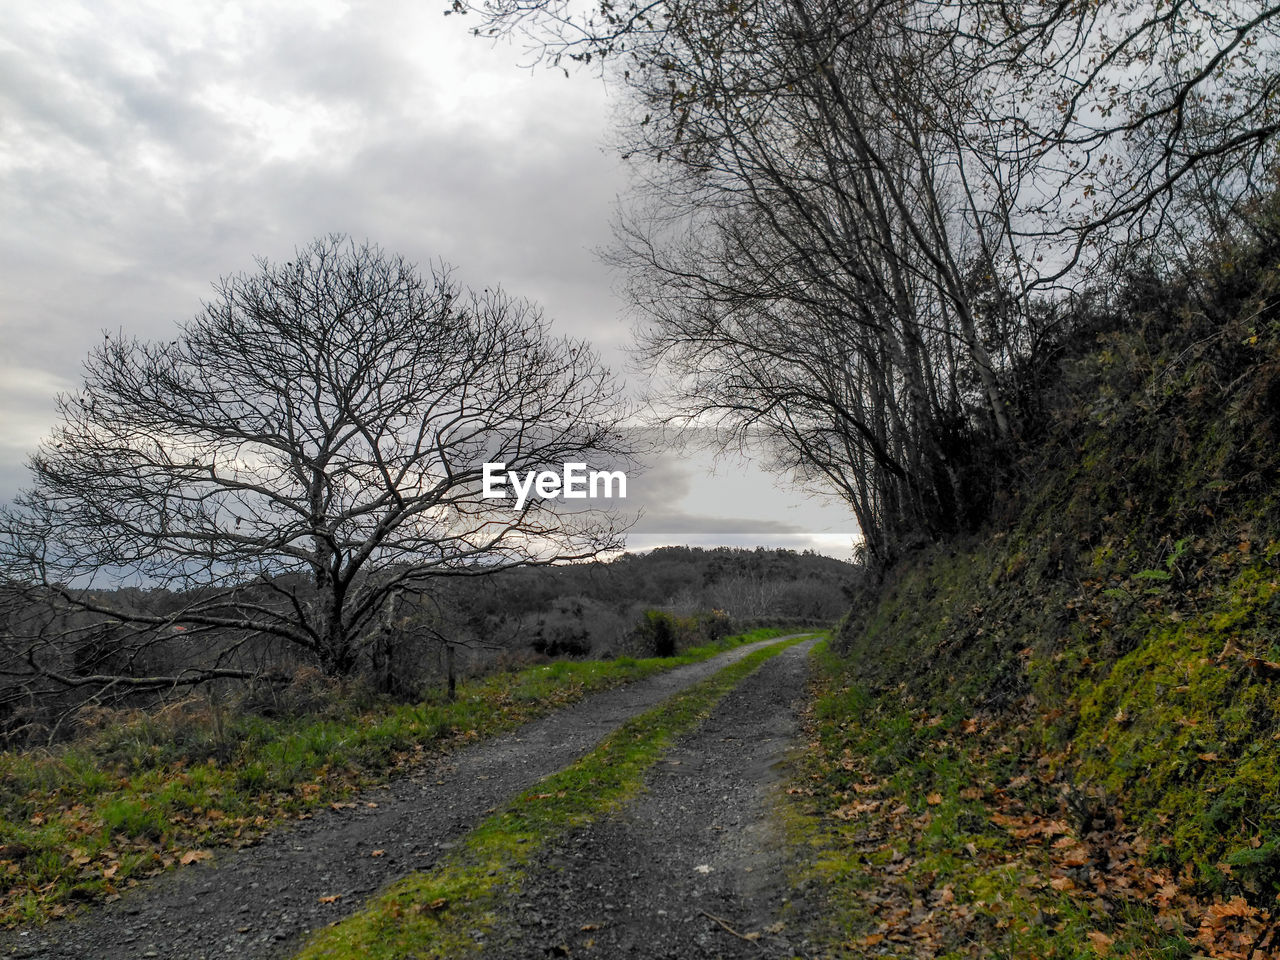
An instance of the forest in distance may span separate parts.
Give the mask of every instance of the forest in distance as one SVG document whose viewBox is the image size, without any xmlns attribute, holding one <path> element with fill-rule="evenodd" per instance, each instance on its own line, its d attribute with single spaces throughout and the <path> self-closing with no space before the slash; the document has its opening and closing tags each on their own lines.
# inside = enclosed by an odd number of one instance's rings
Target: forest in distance
<svg viewBox="0 0 1280 960">
<path fill-rule="evenodd" d="M 845 611 L 858 570 L 850 563 L 810 552 L 765 549 L 667 547 L 588 563 L 516 568 L 483 577 L 452 579 L 430 596 L 400 603 L 383 644 L 356 676 L 374 692 L 412 701 L 453 681 L 552 657 L 608 658 L 662 654 L 653 619 L 669 623 L 668 652 L 761 626 L 821 627 L 831 624 Z M 164 675 L 210 653 L 211 639 L 180 618 L 187 601 L 167 590 L 122 588 L 96 592 L 100 604 L 171 619 L 164 644 L 144 649 L 114 637 L 109 627 L 83 627 L 71 615 L 32 610 L 29 597 L 13 591 L 4 595 L 3 608 L 10 637 L 28 633 L 33 616 L 44 632 L 80 636 L 63 668 L 74 678 L 107 674 Z M 0 700 L 0 734 L 11 748 L 75 736 L 77 724 L 60 722 L 85 703 L 82 690 L 41 680 L 39 674 L 10 659 Z M 271 684 L 285 682 L 307 664 L 281 648 L 267 648 L 251 666 Z M 131 689 L 124 686 L 95 701 L 124 708 L 164 702 L 164 686 Z"/>
</svg>

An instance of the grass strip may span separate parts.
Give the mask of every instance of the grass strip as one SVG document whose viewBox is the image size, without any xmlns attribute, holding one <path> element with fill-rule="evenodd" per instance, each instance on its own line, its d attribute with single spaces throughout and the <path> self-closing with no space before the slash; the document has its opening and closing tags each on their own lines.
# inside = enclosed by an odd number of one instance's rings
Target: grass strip
<svg viewBox="0 0 1280 960">
<path fill-rule="evenodd" d="M 300 960 L 351 958 L 452 958 L 478 949 L 501 901 L 518 893 L 524 870 L 551 838 L 596 819 L 620 805 L 639 789 L 644 775 L 678 736 L 695 727 L 725 695 L 769 658 L 806 638 L 798 637 L 757 650 L 627 722 L 583 758 L 524 791 L 499 812 L 487 817 L 467 836 L 457 850 L 431 870 L 404 877 L 354 915 L 316 934 L 299 955 Z"/>
<path fill-rule="evenodd" d="M 676 657 L 560 662 L 493 674 L 461 685 L 452 703 L 440 692 L 415 705 L 372 701 L 357 709 L 342 691 L 321 691 L 322 703 L 305 715 L 273 718 L 227 710 L 195 698 L 160 712 L 104 715 L 102 727 L 57 750 L 0 753 L 0 926 L 37 922 L 67 914 L 75 902 L 117 897 L 120 890 L 169 867 L 210 857 L 208 847 L 245 845 L 287 817 L 304 817 L 435 753 L 499 734 L 599 691 L 708 658 L 742 644 L 779 636 L 782 630 L 761 629 L 688 650 Z"/>
</svg>

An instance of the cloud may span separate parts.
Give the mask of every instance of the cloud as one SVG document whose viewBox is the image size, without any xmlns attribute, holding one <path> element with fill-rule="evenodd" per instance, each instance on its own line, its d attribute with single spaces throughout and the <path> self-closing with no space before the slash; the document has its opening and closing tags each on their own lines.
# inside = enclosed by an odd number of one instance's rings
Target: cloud
<svg viewBox="0 0 1280 960">
<path fill-rule="evenodd" d="M 619 161 L 603 150 L 609 106 L 597 80 L 519 69 L 520 51 L 472 38 L 466 18 L 440 16 L 443 5 L 396 0 L 374 5 L 325 0 L 252 4 L 50 0 L 13 6 L 0 42 L 0 309 L 7 376 L 0 380 L 0 503 L 25 482 L 21 462 L 54 421 L 54 395 L 79 381 L 82 361 L 106 328 L 145 338 L 170 338 L 176 326 L 195 314 L 218 276 L 255 269 L 254 256 L 283 259 L 317 235 L 342 231 L 423 264 L 443 258 L 470 287 L 497 286 L 540 303 L 560 332 L 590 339 L 614 369 L 624 368 L 628 328 L 610 275 L 593 251 L 609 242 L 611 210 L 625 183 Z M 741 525 L 763 532 L 808 531 L 816 526 L 787 507 L 776 489 L 762 511 L 760 495 L 732 491 L 671 456 L 656 459 L 642 483 L 652 525 L 730 533 Z"/>
</svg>

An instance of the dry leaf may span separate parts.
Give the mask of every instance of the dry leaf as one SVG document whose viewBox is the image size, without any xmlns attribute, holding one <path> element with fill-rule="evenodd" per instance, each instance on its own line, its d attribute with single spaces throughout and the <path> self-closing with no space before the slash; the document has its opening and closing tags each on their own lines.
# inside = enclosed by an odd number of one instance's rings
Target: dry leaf
<svg viewBox="0 0 1280 960">
<path fill-rule="evenodd" d="M 318 898 L 318 902 L 324 904 L 329 904 L 337 902 L 340 898 L 341 894 L 338 895 L 322 896 Z"/>
<path fill-rule="evenodd" d="M 1097 954 L 1104 957 L 1109 955 L 1113 941 L 1111 937 L 1099 931 L 1090 931 L 1087 936 Z"/>
<path fill-rule="evenodd" d="M 1264 660 L 1258 657 L 1246 657 L 1246 664 L 1251 671 L 1260 676 L 1270 677 L 1275 678 L 1280 677 L 1280 663 Z"/>
<path fill-rule="evenodd" d="M 865 801 L 845 804 L 831 812 L 832 816 L 838 819 L 847 821 L 855 819 L 863 813 L 874 811 L 880 807 L 881 801 Z"/>
<path fill-rule="evenodd" d="M 212 859 L 212 852 L 205 850 L 190 850 L 183 854 L 179 859 L 180 864 L 185 866 L 198 861 L 203 861 Z"/>
<path fill-rule="evenodd" d="M 1250 918 L 1259 913 L 1258 909 L 1250 906 L 1244 898 L 1237 896 L 1227 903 L 1215 903 L 1210 905 L 1207 912 L 1209 916 L 1218 921 L 1231 917 L 1239 917 Z"/>
</svg>

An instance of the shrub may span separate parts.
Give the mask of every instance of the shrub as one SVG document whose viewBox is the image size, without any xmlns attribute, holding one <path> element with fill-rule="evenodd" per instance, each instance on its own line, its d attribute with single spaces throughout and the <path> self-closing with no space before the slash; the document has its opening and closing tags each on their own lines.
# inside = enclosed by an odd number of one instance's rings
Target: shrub
<svg viewBox="0 0 1280 960">
<path fill-rule="evenodd" d="M 663 610 L 648 609 L 643 614 L 637 632 L 642 645 L 646 652 L 653 656 L 662 657 L 674 656 L 679 628 L 679 620 L 671 614 Z"/>
</svg>

